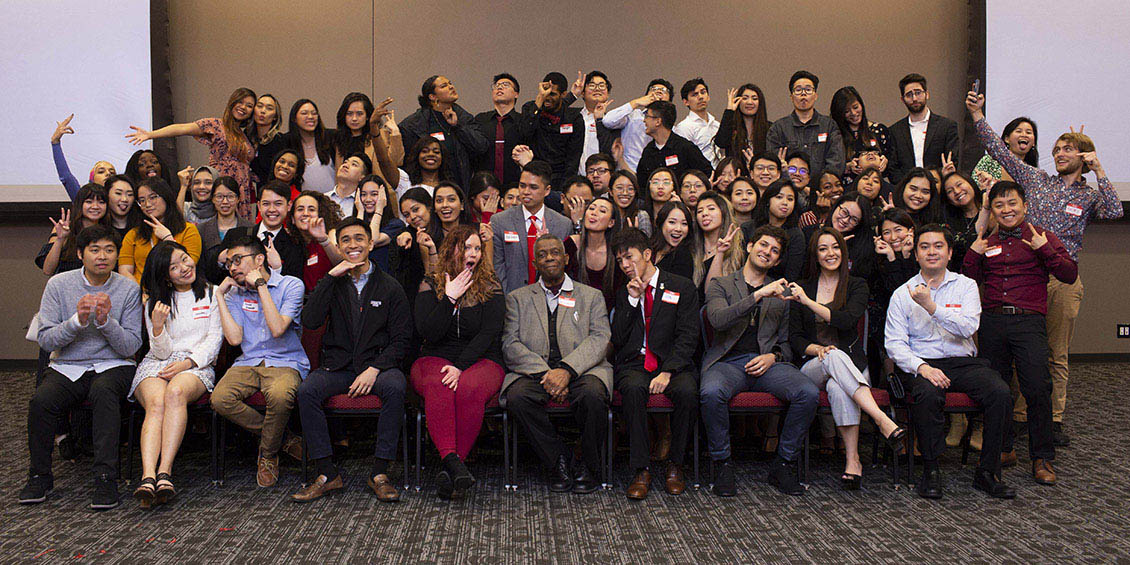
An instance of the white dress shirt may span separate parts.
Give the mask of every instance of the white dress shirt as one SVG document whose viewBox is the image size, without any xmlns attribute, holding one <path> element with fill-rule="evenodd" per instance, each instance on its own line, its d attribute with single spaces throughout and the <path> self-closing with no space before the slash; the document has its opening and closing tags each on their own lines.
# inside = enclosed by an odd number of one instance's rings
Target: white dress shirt
<svg viewBox="0 0 1130 565">
<path fill-rule="evenodd" d="M 908 120 L 916 167 L 923 167 L 923 156 L 928 123 L 931 113 L 927 107 L 924 117 L 921 121 L 914 121 L 908 118 Z"/>
<path fill-rule="evenodd" d="M 336 185 L 335 188 L 328 193 L 329 198 L 333 201 L 338 204 L 341 210 L 341 217 L 345 218 L 353 215 L 357 195 L 359 190 L 355 190 L 348 195 L 343 197 L 338 194 Z"/>
<path fill-rule="evenodd" d="M 898 288 L 892 296 L 887 314 L 885 329 L 885 344 L 889 355 L 903 372 L 915 374 L 925 359 L 936 359 L 977 356 L 977 348 L 972 338 L 979 326 L 981 311 L 980 296 L 976 282 L 965 276 L 947 270 L 940 286 L 936 289 L 931 289 L 931 296 L 937 308 L 932 316 L 911 298 L 910 290 L 925 281 L 920 273 Z"/>
<path fill-rule="evenodd" d="M 684 119 L 674 126 L 673 132 L 695 144 L 715 168 L 720 160 L 714 144 L 714 138 L 721 123 L 712 115 L 708 113 L 706 119 L 701 118 L 695 112 L 690 112 Z"/>
<path fill-rule="evenodd" d="M 597 133 L 595 116 L 586 107 L 582 107 L 580 111 L 584 124 L 584 141 L 582 153 L 580 157 L 578 174 L 584 176 L 587 172 L 585 166 L 586 161 L 589 156 L 599 152 L 599 142 Z"/>
<path fill-rule="evenodd" d="M 607 128 L 621 131 L 621 142 L 623 146 L 623 159 L 632 171 L 636 169 L 643 149 L 652 139 L 645 134 L 644 117 L 644 111 L 640 109 L 632 109 L 630 102 L 607 112 L 601 122 Z"/>
<path fill-rule="evenodd" d="M 558 305 L 560 295 L 563 293 L 571 293 L 574 289 L 573 281 L 566 273 L 561 286 L 556 293 L 546 287 L 540 276 L 538 282 L 544 292 L 548 308 L 550 312 L 555 312 Z"/>
<path fill-rule="evenodd" d="M 543 204 L 536 213 L 531 214 L 524 206 L 522 206 L 523 220 L 523 227 L 527 232 L 527 237 L 530 224 L 531 217 L 536 218 L 536 229 L 541 230 L 546 229 L 544 219 L 545 209 L 545 205 Z"/>
</svg>

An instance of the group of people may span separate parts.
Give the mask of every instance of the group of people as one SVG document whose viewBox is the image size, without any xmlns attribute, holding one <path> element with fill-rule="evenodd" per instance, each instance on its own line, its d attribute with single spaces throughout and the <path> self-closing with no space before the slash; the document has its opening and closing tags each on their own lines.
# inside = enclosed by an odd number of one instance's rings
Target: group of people
<svg viewBox="0 0 1130 565">
<path fill-rule="evenodd" d="M 1054 144 L 1055 173 L 1036 168 L 1036 123 L 1017 117 L 999 138 L 983 118 L 984 96 L 970 90 L 965 102 L 987 155 L 969 174 L 958 168 L 956 123 L 930 111 L 926 78 L 910 73 L 898 85 L 909 114 L 889 128 L 868 120 L 861 95 L 850 85 L 835 92 L 829 116 L 815 111 L 819 77 L 800 70 L 788 82 L 793 111 L 770 125 L 762 88 L 750 83 L 728 91 L 721 121 L 709 113 L 710 90 L 701 77 L 686 81 L 679 93 L 690 113 L 677 124 L 672 83 L 657 77 L 630 103 L 611 108 L 611 79 L 595 70 L 569 84 L 561 73 L 549 73 L 518 112 L 519 82 L 506 72 L 493 77 L 491 110 L 473 116 L 458 105 L 455 84 L 441 75 L 423 81 L 417 112 L 397 124 L 388 98 L 376 106 L 361 92 L 344 97 L 334 130 L 325 129 L 313 100 L 296 101 L 283 134 L 279 100 L 239 88 L 221 116 L 126 135 L 133 142 L 191 134 L 211 149 L 209 165 L 176 171 L 152 150 L 137 151 L 120 176 L 111 162 L 95 163 L 84 186 L 70 173 L 60 145 L 72 118 L 59 123 L 51 142 L 61 180 L 75 203 L 57 221 L 36 262 L 50 278 L 37 317 L 42 366 L 28 416 L 30 470 L 20 503 L 42 503 L 53 486 L 51 455 L 72 408 L 87 400 L 93 410 L 94 509 L 116 507 L 121 399 L 142 405 L 142 480 L 133 494 L 145 509 L 176 497 L 172 465 L 187 427 L 187 407 L 208 393 L 214 411 L 259 437 L 256 482 L 266 488 L 278 481 L 280 453 L 313 461 L 316 478 L 291 497 L 305 503 L 344 489 L 323 404 L 333 395 L 379 398 L 374 461 L 366 483 L 381 502 L 400 498 L 388 474 L 402 429 L 409 383 L 417 394 L 441 463 L 436 479 L 439 496 L 452 497 L 476 484 L 465 463 L 481 431 L 485 407 L 495 399 L 515 419 L 544 466 L 550 491 L 586 493 L 599 488 L 609 405 L 619 393 L 633 477 L 625 496 L 646 499 L 656 473 L 670 496 L 684 492 L 688 441 L 699 422 L 705 429 L 715 495 L 734 496 L 729 404 L 742 391 L 768 392 L 788 406 L 763 432 L 776 454 L 765 479 L 785 494 L 803 494 L 795 469 L 825 390 L 832 416 L 820 419 L 821 444 L 844 446 L 843 488 L 859 489 L 863 478 L 858 446 L 863 413 L 892 448 L 919 450 L 925 465 L 917 492 L 928 499 L 943 496 L 938 460 L 947 442 L 943 410 L 947 391 L 968 393 L 984 413 L 974 486 L 996 498 L 1014 497 L 1000 470 L 1017 463 L 1014 438 L 1027 421 L 1031 477 L 1039 484 L 1055 485 L 1055 448 L 1069 442 L 1061 424 L 1066 400 L 1067 346 L 1083 289 L 1075 265 L 1088 221 L 1122 216 L 1122 207 L 1083 129 L 1062 134 Z M 649 445 L 648 400 L 661 393 L 672 405 L 665 467 L 656 468 Z M 918 443 L 876 403 L 872 385 L 902 391 Z M 568 407 L 581 431 L 578 450 L 558 435 L 546 406 Z"/>
</svg>

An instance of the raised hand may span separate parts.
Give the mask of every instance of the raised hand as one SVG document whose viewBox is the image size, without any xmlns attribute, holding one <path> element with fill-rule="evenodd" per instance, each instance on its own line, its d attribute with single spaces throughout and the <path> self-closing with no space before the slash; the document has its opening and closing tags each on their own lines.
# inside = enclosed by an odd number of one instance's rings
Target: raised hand
<svg viewBox="0 0 1130 565">
<path fill-rule="evenodd" d="M 786 162 L 786 158 L 788 147 L 783 146 L 778 149 L 777 154 L 778 160 L 783 168 Z"/>
<path fill-rule="evenodd" d="M 1094 150 L 1089 152 L 1084 152 L 1080 153 L 1080 157 L 1087 166 L 1094 172 L 1095 172 L 1098 178 L 1103 178 L 1105 174 Z M 1081 134 L 1082 125 L 1079 129 Z"/>
<path fill-rule="evenodd" d="M 427 250 L 431 254 L 436 254 L 436 246 L 432 238 L 424 228 L 417 228 L 416 239 L 417 242 L 420 247 Z"/>
<path fill-rule="evenodd" d="M 463 269 L 453 280 L 448 273 L 445 273 L 445 295 L 453 302 L 457 302 L 473 282 L 473 272 L 469 269 Z"/>
<path fill-rule="evenodd" d="M 57 222 L 55 219 L 48 217 L 54 226 L 53 231 L 59 240 L 65 240 L 70 233 L 70 211 L 65 208 L 60 208 L 60 218 Z"/>
<path fill-rule="evenodd" d="M 77 303 L 77 313 L 78 321 L 81 326 L 87 326 L 91 316 L 95 311 L 95 300 L 93 295 L 87 294 L 79 299 Z"/>
<path fill-rule="evenodd" d="M 443 112 L 443 116 L 446 122 L 451 126 L 456 126 L 458 123 L 458 116 L 453 108 L 449 108 Z"/>
<path fill-rule="evenodd" d="M 1048 239 L 1046 236 L 1046 232 L 1041 231 L 1033 225 L 1029 224 L 1033 234 L 1030 240 L 1026 239 L 1022 240 L 1033 250 L 1037 250 L 1047 243 Z"/>
<path fill-rule="evenodd" d="M 594 118 L 598 120 L 602 119 L 605 115 L 608 108 L 613 104 L 613 99 L 610 98 L 604 102 L 600 102 L 595 105 L 593 111 Z"/>
<path fill-rule="evenodd" d="M 738 90 L 735 88 L 729 88 L 727 91 L 726 101 L 727 101 L 726 109 L 732 111 L 736 111 L 738 107 L 740 101 L 740 97 L 738 95 Z"/>
<path fill-rule="evenodd" d="M 60 143 L 62 136 L 66 134 L 74 134 L 74 129 L 69 125 L 74 116 L 73 112 L 61 122 L 57 122 L 57 126 L 54 131 L 51 137 L 51 141 L 52 145 Z"/>
<path fill-rule="evenodd" d="M 629 295 L 633 298 L 640 298 L 645 290 L 646 286 L 642 279 L 637 275 L 628 282 L 626 289 Z"/>
<path fill-rule="evenodd" d="M 893 202 L 893 194 L 889 194 L 885 199 L 881 194 L 878 198 L 881 207 L 881 211 L 886 211 L 886 210 L 894 208 L 895 206 Z"/>
<path fill-rule="evenodd" d="M 94 312 L 96 325 L 101 326 L 107 323 L 112 304 L 110 296 L 107 293 L 101 292 L 93 295 L 94 305 Z"/>
<path fill-rule="evenodd" d="M 166 227 L 154 216 L 144 211 L 146 217 L 142 220 L 152 228 L 153 236 L 159 242 L 172 237 L 173 235 L 170 230 Z"/>
<path fill-rule="evenodd" d="M 858 174 L 862 171 L 862 167 L 859 163 L 858 157 L 855 157 L 846 163 L 846 169 L 854 174 Z"/>
<path fill-rule="evenodd" d="M 611 150 L 611 154 L 616 163 L 620 163 L 623 157 L 624 149 L 622 141 L 620 137 L 616 137 L 612 144 Z"/>
<path fill-rule="evenodd" d="M 513 148 L 511 157 L 519 166 L 524 166 L 533 160 L 534 156 L 533 152 L 529 146 L 525 145 L 517 145 Z"/>
<path fill-rule="evenodd" d="M 716 255 L 721 255 L 727 252 L 731 248 L 735 234 L 740 230 L 736 225 L 731 224 L 728 230 L 727 235 L 719 239 L 715 249 Z"/>
<path fill-rule="evenodd" d="M 887 257 L 888 261 L 894 261 L 895 257 L 895 253 L 892 247 L 884 240 L 878 236 L 874 236 L 874 247 L 876 254 Z"/>
<path fill-rule="evenodd" d="M 774 297 L 784 299 L 784 292 L 788 285 L 786 279 L 782 278 L 765 285 L 760 291 L 764 297 Z"/>
<path fill-rule="evenodd" d="M 452 365 L 446 365 L 441 368 L 441 382 L 453 391 L 457 390 L 458 382 L 461 375 L 461 370 Z"/>
<path fill-rule="evenodd" d="M 1069 129 L 1071 133 L 1078 133 L 1080 134 L 1084 133 L 1085 124 L 1081 124 L 1077 132 L 1073 126 L 1069 126 Z"/>
<path fill-rule="evenodd" d="M 483 212 L 495 213 L 499 210 L 500 195 L 492 192 L 485 196 L 481 208 Z"/>
<path fill-rule="evenodd" d="M 266 256 L 268 267 L 275 269 L 282 269 L 282 259 L 275 245 L 275 238 L 271 238 L 266 246 Z"/>
<path fill-rule="evenodd" d="M 783 298 L 786 300 L 793 300 L 802 303 L 802 304 L 807 302 L 809 298 L 802 287 L 798 283 L 792 282 L 787 284 L 787 288 L 791 291 L 791 295 Z"/>
<path fill-rule="evenodd" d="M 877 167 L 880 172 L 885 172 L 888 165 L 888 158 L 884 155 L 880 155 Z"/>
<path fill-rule="evenodd" d="M 748 146 L 742 150 L 742 155 L 747 169 L 750 166 L 754 157 L 754 151 L 752 147 Z"/>
<path fill-rule="evenodd" d="M 215 290 L 215 291 L 221 298 L 225 296 L 230 290 L 238 285 L 235 280 L 231 276 L 227 276 Z"/>
<path fill-rule="evenodd" d="M 195 170 L 192 166 L 187 166 L 177 173 L 178 178 L 180 182 L 181 187 L 183 188 L 188 186 L 193 174 Z"/>
<path fill-rule="evenodd" d="M 397 236 L 396 240 L 396 244 L 400 247 L 406 249 L 410 248 L 413 240 L 412 235 L 408 230 L 402 232 Z"/>
<path fill-rule="evenodd" d="M 320 217 L 315 217 L 309 220 L 308 225 L 308 231 L 312 238 L 319 243 L 323 243 L 328 237 L 324 219 Z"/>
<path fill-rule="evenodd" d="M 548 96 L 552 87 L 552 83 L 547 81 L 545 82 L 540 82 L 538 85 L 538 92 L 535 101 L 535 105 L 540 108 L 543 104 L 546 96 Z"/>
<path fill-rule="evenodd" d="M 910 289 L 910 296 L 913 301 L 928 311 L 930 310 L 929 305 L 933 303 L 929 286 L 924 283 L 920 283 Z"/>
<path fill-rule="evenodd" d="M 984 95 L 977 93 L 973 91 L 969 91 L 965 100 L 966 107 L 974 121 L 979 121 L 984 116 L 983 112 L 983 108 L 985 101 Z"/>
<path fill-rule="evenodd" d="M 956 172 L 956 166 L 953 164 L 952 151 L 941 155 L 942 166 L 941 171 L 941 176 L 943 177 L 950 173 Z"/>
<path fill-rule="evenodd" d="M 152 329 L 155 334 L 163 329 L 170 313 L 170 309 L 169 306 L 161 302 L 157 302 L 154 306 L 151 315 Z"/>
<path fill-rule="evenodd" d="M 377 104 L 369 120 L 371 126 L 372 125 L 377 124 L 383 121 L 386 117 L 392 115 L 392 110 L 387 107 L 395 100 L 393 98 L 389 97 Z"/>
<path fill-rule="evenodd" d="M 574 223 L 575 224 L 579 222 L 583 218 L 585 211 L 584 199 L 578 196 L 574 196 L 566 198 L 567 214 Z"/>
<path fill-rule="evenodd" d="M 479 236 L 481 241 L 485 244 L 492 241 L 493 237 L 493 229 L 489 222 L 481 222 L 479 225 Z"/>
<path fill-rule="evenodd" d="M 577 78 L 572 84 L 570 90 L 574 97 L 578 99 L 582 98 L 584 86 L 584 79 L 585 75 L 584 72 L 579 70 Z"/>
<path fill-rule="evenodd" d="M 332 267 L 328 273 L 329 276 L 333 276 L 335 277 L 340 276 L 348 272 L 358 265 L 345 260 Z"/>
<path fill-rule="evenodd" d="M 259 281 L 264 280 L 264 277 L 260 269 L 257 268 L 252 270 L 246 275 L 245 282 L 248 288 L 254 288 Z"/>
<path fill-rule="evenodd" d="M 126 134 L 125 138 L 133 145 L 139 145 L 152 139 L 151 131 L 130 125 L 130 129 L 134 130 L 133 133 Z"/>
<path fill-rule="evenodd" d="M 989 200 L 987 197 L 988 192 L 997 181 L 994 177 L 984 170 L 976 170 L 975 174 L 977 182 L 980 188 L 986 195 L 983 199 L 983 203 L 982 207 L 987 209 L 989 206 Z"/>
</svg>

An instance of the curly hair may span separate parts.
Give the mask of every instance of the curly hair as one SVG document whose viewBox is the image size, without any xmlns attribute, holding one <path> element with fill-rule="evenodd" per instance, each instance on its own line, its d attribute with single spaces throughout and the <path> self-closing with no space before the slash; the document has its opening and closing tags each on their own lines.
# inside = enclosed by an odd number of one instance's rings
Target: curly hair
<svg viewBox="0 0 1130 565">
<path fill-rule="evenodd" d="M 312 197 L 318 204 L 318 215 L 324 221 L 327 234 L 335 229 L 342 219 L 340 206 L 326 194 L 318 191 L 304 190 L 291 203 L 291 210 L 286 219 L 286 229 L 289 234 L 298 238 L 302 241 L 308 241 L 307 237 L 294 222 L 294 205 L 301 197 Z"/>
<path fill-rule="evenodd" d="M 472 235 L 479 236 L 478 229 L 472 225 L 460 224 L 447 233 L 437 252 L 439 259 L 438 269 L 426 276 L 438 297 L 443 298 L 446 284 L 445 275 L 454 278 L 464 270 L 463 260 L 465 243 Z M 493 267 L 486 259 L 485 241 L 483 245 L 482 257 L 473 270 L 471 284 L 457 303 L 462 307 L 468 307 L 487 302 L 496 292 L 501 292 L 501 285 L 495 274 Z"/>
</svg>

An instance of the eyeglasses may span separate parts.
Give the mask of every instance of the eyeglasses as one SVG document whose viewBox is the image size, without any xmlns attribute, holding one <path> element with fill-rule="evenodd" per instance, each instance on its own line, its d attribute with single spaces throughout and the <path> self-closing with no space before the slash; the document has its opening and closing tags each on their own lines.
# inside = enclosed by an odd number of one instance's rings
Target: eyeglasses
<svg viewBox="0 0 1130 565">
<path fill-rule="evenodd" d="M 754 172 L 760 172 L 777 171 L 778 167 L 772 164 L 758 164 L 753 167 Z"/>
<path fill-rule="evenodd" d="M 789 166 L 787 170 L 789 174 L 796 174 L 807 175 L 809 172 L 808 168 Z"/>
<path fill-rule="evenodd" d="M 237 195 L 227 194 L 217 194 L 213 196 L 213 200 L 222 201 L 233 201 L 237 199 Z"/>
<path fill-rule="evenodd" d="M 612 190 L 613 192 L 621 194 L 634 193 L 636 188 L 630 185 L 623 186 L 613 187 Z"/>
<path fill-rule="evenodd" d="M 835 214 L 837 218 L 848 223 L 853 226 L 857 224 L 861 221 L 861 217 L 852 214 L 844 208 L 841 207 L 837 209 L 836 214 Z"/>
<path fill-rule="evenodd" d="M 815 93 L 815 89 L 811 87 L 796 87 L 791 90 L 794 95 L 809 95 Z"/>
<path fill-rule="evenodd" d="M 674 183 L 668 179 L 652 179 L 649 183 L 650 186 L 669 187 L 673 187 Z"/>
<path fill-rule="evenodd" d="M 594 168 L 588 169 L 587 174 L 592 175 L 602 175 L 610 172 L 610 169 L 606 167 L 601 167 L 599 168 Z"/>
<path fill-rule="evenodd" d="M 607 83 L 599 82 L 591 82 L 585 87 L 594 90 L 608 90 L 608 86 Z"/>
<path fill-rule="evenodd" d="M 919 89 L 909 91 L 904 94 L 904 97 L 909 98 L 916 98 L 921 97 L 926 95 L 926 91 Z"/>
<path fill-rule="evenodd" d="M 257 254 L 246 254 L 240 255 L 239 254 L 230 256 L 224 264 L 225 269 L 230 269 L 234 265 L 239 264 L 244 258 L 251 257 L 255 256 Z"/>
<path fill-rule="evenodd" d="M 153 202 L 160 200 L 164 200 L 158 195 L 151 195 L 147 197 L 140 197 L 140 196 L 136 199 L 139 204 L 145 204 Z"/>
</svg>

